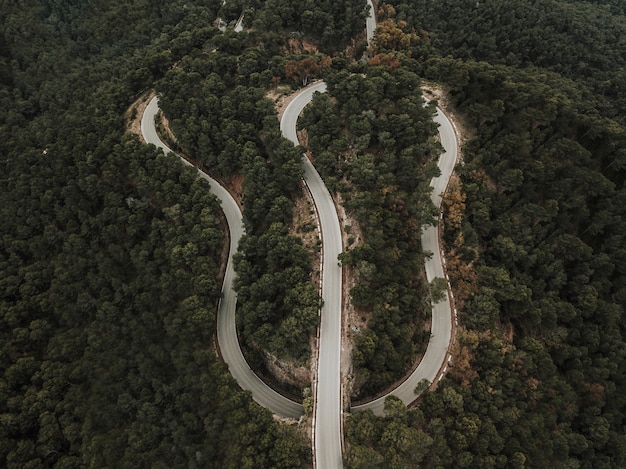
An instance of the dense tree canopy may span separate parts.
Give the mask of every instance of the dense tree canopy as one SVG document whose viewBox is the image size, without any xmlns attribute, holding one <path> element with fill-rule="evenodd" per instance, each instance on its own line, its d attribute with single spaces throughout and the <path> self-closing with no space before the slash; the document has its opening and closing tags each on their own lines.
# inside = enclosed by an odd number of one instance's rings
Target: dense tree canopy
<svg viewBox="0 0 626 469">
<path fill-rule="evenodd" d="M 215 313 L 221 285 L 220 261 L 226 243 L 218 205 L 205 183 L 173 157 L 166 157 L 124 133 L 122 114 L 136 96 L 179 59 L 217 33 L 210 25 L 216 17 L 210 3 L 204 2 L 127 2 L 40 2 L 33 0 L 2 6 L 0 46 L 0 207 L 2 248 L 0 252 L 0 465 L 10 468 L 47 467 L 302 467 L 310 457 L 304 442 L 294 429 L 277 423 L 238 387 L 214 352 Z"/>
<path fill-rule="evenodd" d="M 310 452 L 294 428 L 278 423 L 239 388 L 215 355 L 214 328 L 226 236 L 217 202 L 191 170 L 125 133 L 122 114 L 141 93 L 155 85 L 180 149 L 201 166 L 233 185 L 241 178 L 246 232 L 238 259 L 239 327 L 246 347 L 304 363 L 320 300 L 311 280 L 311 254 L 294 234 L 292 214 L 300 183 L 300 150 L 282 140 L 267 89 L 285 79 L 292 85 L 325 73 L 329 94 L 318 97 L 303 118 L 315 163 L 360 227 L 341 259 L 359 280 L 350 297 L 370 326 L 358 335 L 354 359 L 362 394 L 374 393 L 401 375 L 424 347 L 423 321 L 428 315 L 428 288 L 420 274 L 423 254 L 419 245 L 420 226 L 435 221 L 427 186 L 438 151 L 430 106 L 422 107 L 419 88 L 421 78 L 444 83 L 449 98 L 470 131 L 458 177 L 444 202 L 444 240 L 461 323 L 448 376 L 412 410 L 390 398 L 383 418 L 357 413 L 345 424 L 347 467 L 621 467 L 626 459 L 625 419 L 626 189 L 625 6 L 622 0 L 445 1 L 395 0 L 379 5 L 381 26 L 368 63 L 353 64 L 345 48 L 362 34 L 366 2 L 141 0 L 135 1 L 27 0 L 3 4 L 0 14 L 0 341 L 0 461 L 8 468 L 63 467 L 300 467 L 310 465 Z M 249 30 L 219 32 L 216 18 L 232 23 L 243 13 Z"/>
<path fill-rule="evenodd" d="M 618 92 L 623 68 L 623 49 L 612 38 L 622 36 L 623 15 L 608 16 L 604 9 L 587 4 L 552 1 L 522 2 L 394 2 L 397 15 L 418 30 L 425 29 L 430 42 L 412 67 L 427 79 L 444 81 L 452 101 L 473 135 L 464 148 L 464 165 L 458 167 L 459 181 L 444 201 L 445 240 L 452 267 L 449 271 L 454 289 L 461 292 L 461 327 L 448 377 L 424 397 L 418 410 L 409 410 L 408 428 L 425 432 L 432 440 L 419 467 L 622 467 L 626 452 L 623 430 L 626 409 L 624 323 L 626 257 L 624 187 L 626 137 L 622 122 L 626 110 Z M 383 443 L 381 430 L 390 420 L 355 415 L 376 429 L 368 441 L 362 434 L 347 434 L 353 446 L 348 455 L 349 466 L 359 467 L 360 455 L 367 451 L 370 459 L 383 461 L 390 450 Z M 396 455 L 406 440 L 397 440 Z M 413 463 L 406 455 L 402 461 L 408 465 Z M 538 39 L 532 29 L 542 30 Z"/>
<path fill-rule="evenodd" d="M 283 28 L 292 32 L 299 32 L 309 36 L 319 45 L 322 50 L 329 52 L 341 50 L 348 43 L 354 39 L 356 35 L 363 32 L 367 10 L 367 4 L 365 0 L 348 0 L 339 2 L 331 0 L 305 1 L 283 0 L 257 0 L 262 7 L 253 20 L 253 26 L 269 31 Z"/>
</svg>

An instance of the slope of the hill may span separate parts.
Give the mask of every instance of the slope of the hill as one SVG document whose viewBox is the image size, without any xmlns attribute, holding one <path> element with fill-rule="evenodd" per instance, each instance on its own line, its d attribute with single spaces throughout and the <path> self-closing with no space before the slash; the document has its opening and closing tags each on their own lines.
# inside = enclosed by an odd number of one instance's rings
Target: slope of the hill
<svg viewBox="0 0 626 469">
<path fill-rule="evenodd" d="M 123 113 L 131 101 L 185 53 L 216 32 L 210 25 L 220 2 L 134 2 L 131 9 L 126 2 L 53 2 L 28 0 L 12 6 L 5 3 L 0 14 L 0 155 L 0 415 L 0 465 L 7 468 L 50 467 L 303 467 L 311 459 L 305 444 L 292 428 L 277 423 L 242 391 L 217 359 L 212 341 L 215 329 L 215 306 L 220 294 L 220 261 L 225 241 L 219 208 L 206 185 L 175 159 L 166 157 L 124 133 Z"/>
<path fill-rule="evenodd" d="M 623 16 L 593 5 L 543 0 L 534 2 L 394 2 L 396 18 L 418 31 L 419 40 L 403 58 L 423 77 L 445 83 L 448 99 L 464 119 L 472 137 L 463 150 L 464 165 L 458 168 L 459 180 L 444 202 L 448 269 L 458 306 L 461 327 L 449 373 L 435 391 L 427 393 L 418 409 L 407 411 L 390 402 L 388 417 L 379 420 L 367 413 L 356 414 L 346 425 L 349 467 L 385 467 L 390 464 L 418 464 L 422 467 L 621 467 L 626 456 L 626 441 L 623 433 L 626 411 L 625 348 L 626 222 L 626 133 L 624 127 Z M 526 36 L 539 27 L 541 42 L 528 42 Z M 558 21 L 560 28 L 547 26 Z"/>
</svg>

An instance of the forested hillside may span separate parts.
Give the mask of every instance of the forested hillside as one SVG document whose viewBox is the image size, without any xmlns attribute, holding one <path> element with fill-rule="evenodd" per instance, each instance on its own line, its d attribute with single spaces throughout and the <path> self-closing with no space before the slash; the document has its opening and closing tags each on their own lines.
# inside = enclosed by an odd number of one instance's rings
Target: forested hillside
<svg viewBox="0 0 626 469">
<path fill-rule="evenodd" d="M 231 184 L 241 179 L 246 233 L 238 260 L 239 324 L 242 339 L 259 367 L 266 352 L 301 365 L 309 358 L 309 338 L 316 325 L 319 298 L 311 280 L 311 254 L 294 233 L 293 210 L 300 188 L 299 150 L 282 140 L 268 90 L 281 83 L 295 86 L 324 75 L 329 89 L 303 117 L 315 162 L 361 228 L 362 243 L 351 240 L 341 260 L 360 280 L 351 295 L 370 326 L 358 337 L 354 358 L 361 395 L 376 392 L 402 374 L 425 345 L 428 290 L 420 275 L 419 226 L 436 220 L 426 188 L 438 150 L 430 107 L 421 107 L 419 86 L 423 79 L 439 83 L 470 133 L 458 175 L 444 203 L 444 241 L 460 320 L 450 373 L 412 409 L 390 398 L 384 419 L 363 411 L 346 420 L 347 467 L 623 467 L 626 456 L 626 363 L 624 306 L 626 302 L 626 3 L 622 0 L 484 0 L 393 0 L 378 6 L 380 31 L 367 63 L 361 59 L 365 1 L 157 0 L 26 0 L 1 4 L 0 23 L 0 466 L 10 468 L 73 467 L 307 467 L 312 463 L 308 443 L 296 428 L 277 422 L 238 387 L 214 351 L 215 314 L 226 238 L 218 204 L 194 173 L 126 131 L 123 114 L 144 91 L 156 89 L 180 147 L 196 163 Z M 243 13 L 246 30 L 219 32 L 217 18 L 233 23 Z"/>
<path fill-rule="evenodd" d="M 284 30 L 297 35 L 305 35 L 316 44 L 325 52 L 339 52 L 359 34 L 364 35 L 364 27 L 366 15 L 366 0 L 346 0 L 339 2 L 331 0 L 307 1 L 280 0 L 250 0 L 251 20 L 246 20 L 253 28 L 268 31 Z"/>
<path fill-rule="evenodd" d="M 626 163 L 626 133 L 624 129 L 624 47 L 620 45 L 626 31 L 623 15 L 617 11 L 583 2 L 541 1 L 523 2 L 393 2 L 395 18 L 418 31 L 420 43 L 397 56 L 426 79 L 441 82 L 472 135 L 463 150 L 464 165 L 458 167 L 459 178 L 444 205 L 445 240 L 452 283 L 462 313 L 451 369 L 434 391 L 424 394 L 418 409 L 404 410 L 399 402 L 389 402 L 388 417 L 379 419 L 366 412 L 349 419 L 345 432 L 351 447 L 347 458 L 349 467 L 419 466 L 423 467 L 623 467 L 626 451 L 624 427 L 626 408 L 624 309 L 626 302 L 626 190 L 624 186 Z"/>
<path fill-rule="evenodd" d="M 2 245 L 0 252 L 0 466 L 11 468 L 74 467 L 303 467 L 310 461 L 310 449 L 293 428 L 273 421 L 270 413 L 256 405 L 247 393 L 243 393 L 216 357 L 214 345 L 215 313 L 221 282 L 220 264 L 226 239 L 220 211 L 206 184 L 172 157 L 165 157 L 125 132 L 122 114 L 139 93 L 151 87 L 172 65 L 217 33 L 213 24 L 220 2 L 96 2 L 31 0 L 12 5 L 5 1 L 0 12 L 0 210 Z"/>
<path fill-rule="evenodd" d="M 626 16 L 612 8 L 598 6 L 582 1 L 536 0 L 511 0 L 480 2 L 466 0 L 443 2 L 427 0 L 417 0 L 409 2 L 391 2 L 397 11 L 397 18 L 427 32 L 426 37 L 439 57 L 451 56 L 466 60 L 486 61 L 492 64 L 503 64 L 517 69 L 539 67 L 538 74 L 550 71 L 589 86 L 584 95 L 593 107 L 603 114 L 623 121 L 626 104 L 623 91 L 626 86 Z"/>
</svg>

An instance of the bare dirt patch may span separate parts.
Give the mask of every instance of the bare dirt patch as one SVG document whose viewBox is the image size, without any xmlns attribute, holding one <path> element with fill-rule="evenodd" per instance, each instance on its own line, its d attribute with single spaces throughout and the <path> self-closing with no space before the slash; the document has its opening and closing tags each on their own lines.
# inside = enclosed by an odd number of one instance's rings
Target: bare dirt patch
<svg viewBox="0 0 626 469">
<path fill-rule="evenodd" d="M 317 221 L 315 207 L 306 187 L 302 184 L 303 187 L 302 194 L 298 194 L 295 200 L 293 223 L 289 233 L 300 238 L 304 246 L 310 253 L 313 259 L 312 266 L 312 280 L 315 285 L 319 285 L 321 272 L 320 256 L 321 242 L 321 237 Z"/>
<path fill-rule="evenodd" d="M 145 143 L 141 131 L 141 121 L 144 111 L 148 104 L 155 94 L 155 90 L 149 90 L 141 95 L 136 101 L 132 103 L 123 116 L 125 120 L 127 130 L 132 133 L 138 135 L 141 141 Z"/>
<path fill-rule="evenodd" d="M 286 108 L 289 104 L 295 98 L 295 94 L 290 86 L 284 85 L 280 85 L 273 90 L 268 92 L 266 96 L 274 101 L 279 123 L 283 115 Z"/>
<path fill-rule="evenodd" d="M 166 139 L 176 144 L 176 146 L 180 148 L 180 153 L 189 161 L 194 161 L 191 157 L 180 145 L 176 137 L 171 129 L 169 120 L 165 116 L 161 110 L 159 110 L 158 117 L 158 121 L 162 128 L 165 133 Z"/>
<path fill-rule="evenodd" d="M 265 363 L 269 371 L 280 384 L 286 385 L 291 387 L 303 389 L 310 385 L 311 381 L 311 371 L 309 367 L 305 366 L 297 366 L 289 361 L 281 360 L 274 356 L 269 354 L 265 354 Z M 303 396 L 297 396 L 300 398 Z"/>
<path fill-rule="evenodd" d="M 318 53 L 317 47 L 312 43 L 303 38 L 302 39 L 296 38 L 289 38 L 287 45 L 287 52 L 291 55 L 295 55 L 299 54 L 306 53 L 313 55 Z"/>
<path fill-rule="evenodd" d="M 343 298 L 342 335 L 341 374 L 345 389 L 343 402 L 344 408 L 349 408 L 351 404 L 351 397 L 358 389 L 358 385 L 354 380 L 354 370 L 352 366 L 352 357 L 355 346 L 355 341 L 358 334 L 367 327 L 369 319 L 368 315 L 356 310 L 351 300 L 350 292 L 357 284 L 357 274 L 351 266 L 343 266 L 342 296 Z M 357 220 L 346 212 L 341 195 L 336 195 L 336 206 L 342 230 L 342 243 L 344 251 L 360 245 L 363 241 L 362 230 Z"/>
</svg>

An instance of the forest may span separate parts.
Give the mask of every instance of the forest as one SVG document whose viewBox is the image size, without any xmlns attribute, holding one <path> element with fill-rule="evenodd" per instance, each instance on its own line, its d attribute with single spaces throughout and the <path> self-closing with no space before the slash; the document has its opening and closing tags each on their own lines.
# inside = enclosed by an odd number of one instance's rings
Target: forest
<svg viewBox="0 0 626 469">
<path fill-rule="evenodd" d="M 278 422 L 238 387 L 216 353 L 215 326 L 227 232 L 217 202 L 190 169 L 142 142 L 126 129 L 124 114 L 140 95 L 155 88 L 182 153 L 222 181 L 241 190 L 246 232 L 237 260 L 240 337 L 253 367 L 261 368 L 267 354 L 305 367 L 321 301 L 311 280 L 314 251 L 305 246 L 294 223 L 294 209 L 301 191 L 299 158 L 303 150 L 282 140 L 269 90 L 296 88 L 315 78 L 325 78 L 329 87 L 301 119 L 316 166 L 361 228 L 362 240 L 352 239 L 339 261 L 360 280 L 349 297 L 367 320 L 354 354 L 357 399 L 376 393 L 403 374 L 425 348 L 429 289 L 421 273 L 420 226 L 437 221 L 427 188 L 439 150 L 430 106 L 421 106 L 421 83 L 440 85 L 468 134 L 457 176 L 444 201 L 444 232 L 448 269 L 461 317 L 451 366 L 447 376 L 410 408 L 389 397 L 384 418 L 360 411 L 345 420 L 346 467 L 538 467 L 620 468 L 626 459 L 625 415 L 626 171 L 626 3 L 622 0 L 530 0 L 474 1 L 392 0 L 378 5 L 379 32 L 375 45 L 366 51 L 363 29 L 365 1 L 215 0 L 136 1 L 25 0 L 0 7 L 0 460 L 6 468 L 151 467 L 311 467 L 310 442 L 300 427 Z M 219 31 L 217 18 L 233 23 L 244 13 L 244 32 Z"/>
<path fill-rule="evenodd" d="M 245 235 L 241 242 L 236 262 L 238 301 L 238 321 L 243 346 L 248 350 L 248 359 L 256 368 L 263 365 L 262 351 L 303 364 L 310 355 L 309 337 L 316 330 L 320 300 L 314 285 L 310 280 L 311 258 L 299 238 L 289 233 L 292 223 L 293 195 L 301 189 L 300 151 L 281 137 L 272 102 L 264 97 L 264 88 L 236 83 L 255 73 L 252 65 L 244 71 L 245 57 L 240 63 L 232 53 L 209 53 L 200 49 L 184 57 L 178 66 L 167 73 L 158 85 L 161 106 L 166 116 L 172 116 L 171 127 L 181 148 L 204 168 L 226 180 L 243 174 L 243 195 Z M 239 45 L 242 51 L 250 48 L 248 42 Z M 231 47 L 243 40 L 236 36 Z M 255 60 L 265 65 L 265 58 Z"/>
<path fill-rule="evenodd" d="M 310 444 L 301 430 L 275 420 L 241 391 L 215 353 L 215 310 L 219 298 L 226 229 L 217 204 L 206 185 L 172 156 L 162 155 L 126 131 L 123 114 L 139 95 L 157 84 L 168 114 L 189 125 L 179 101 L 198 106 L 189 94 L 211 89 L 204 103 L 211 111 L 215 97 L 222 103 L 212 137 L 219 144 L 201 141 L 191 154 L 205 156 L 207 165 L 223 162 L 216 175 L 254 171 L 259 178 L 246 180 L 248 241 L 241 263 L 250 266 L 254 283 L 288 272 L 288 292 L 277 300 L 301 319 L 303 331 L 295 345 L 292 337 L 271 336 L 288 352 L 301 355 L 302 340 L 316 324 L 319 299 L 308 279 L 309 255 L 286 231 L 290 205 L 289 194 L 299 187 L 299 152 L 281 139 L 272 105 L 252 83 L 270 83 L 272 73 L 254 78 L 268 67 L 262 52 L 249 46 L 257 37 L 240 40 L 212 26 L 220 12 L 220 3 L 136 1 L 130 9 L 127 2 L 31 1 L 2 5 L 0 47 L 0 116 L 2 237 L 0 287 L 0 384 L 0 460 L 5 468 L 75 467 L 305 467 L 310 464 Z M 188 76 L 180 77 L 187 67 L 203 67 L 200 86 Z M 258 295 L 241 274 L 241 295 Z M 223 51 L 216 61 L 205 52 L 217 48 Z M 219 155 L 240 155 L 232 161 Z M 181 134 L 185 146 L 193 139 Z M 269 34 L 268 45 L 279 39 Z M 221 78 L 217 84 L 210 69 Z"/>
<path fill-rule="evenodd" d="M 619 45 L 626 33 L 622 2 L 602 4 L 540 0 L 516 2 L 394 2 L 380 12 L 414 29 L 421 40 L 409 49 L 388 51 L 422 77 L 445 85 L 451 104 L 471 133 L 463 149 L 464 164 L 457 166 L 458 178 L 444 200 L 444 233 L 450 276 L 462 319 L 449 373 L 434 390 L 424 394 L 415 408 L 408 409 L 390 398 L 386 417 L 378 418 L 368 412 L 354 414 L 346 423 L 349 467 L 621 467 L 626 457 L 626 443 L 624 435 L 625 385 L 624 306 L 626 302 L 625 177 L 626 163 L 624 48 Z"/>
</svg>

